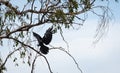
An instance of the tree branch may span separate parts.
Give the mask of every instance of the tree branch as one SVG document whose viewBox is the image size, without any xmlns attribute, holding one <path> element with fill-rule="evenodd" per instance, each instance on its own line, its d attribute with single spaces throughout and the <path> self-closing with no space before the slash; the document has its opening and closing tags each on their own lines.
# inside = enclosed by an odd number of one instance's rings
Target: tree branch
<svg viewBox="0 0 120 73">
<path fill-rule="evenodd" d="M 63 32 L 61 28 L 60 30 L 60 34 L 64 42 L 66 43 L 68 52 L 69 52 L 69 45 L 67 41 L 65 39 L 63 35 Z"/>
<path fill-rule="evenodd" d="M 30 48 L 31 49 L 37 53 L 44 58 L 48 66 L 48 68 L 50 72 L 51 73 L 53 73 L 51 69 L 50 65 L 46 57 L 38 51 L 32 47 L 26 44 L 25 44 L 17 39 L 16 39 L 12 37 L 2 37 L 2 40 L 3 38 L 10 39 L 11 39 L 21 44 L 22 45 L 23 45 Z"/>
<path fill-rule="evenodd" d="M 0 36 L 0 39 L 9 37 L 10 35 L 16 32 L 23 31 L 28 31 L 30 28 L 41 25 L 48 22 L 50 20 L 44 20 L 44 22 L 40 22 L 33 25 L 26 25 L 19 28 L 10 32 L 5 36 Z"/>
<path fill-rule="evenodd" d="M 50 73 L 53 73 L 51 69 L 50 65 L 46 57 L 44 55 L 44 58 L 48 66 Z"/>
<path fill-rule="evenodd" d="M 20 49 L 22 48 L 20 46 L 19 48 L 15 50 L 9 54 L 7 56 L 5 60 L 1 66 L 0 68 L 4 67 L 6 63 L 10 56 Z"/>
<path fill-rule="evenodd" d="M 42 9 L 39 11 L 38 11 L 31 9 L 26 10 L 21 12 L 17 10 L 18 9 L 13 6 L 12 5 L 9 1 L 1 0 L 0 0 L 0 4 L 1 3 L 8 7 L 12 10 L 18 15 L 20 15 L 28 13 L 28 12 L 33 13 L 39 14 L 40 13 L 47 13 L 45 12 L 49 13 L 53 13 L 54 12 L 49 12 L 43 9 Z"/>
<path fill-rule="evenodd" d="M 49 45 L 53 48 L 50 48 L 50 50 L 55 49 L 57 49 L 64 52 L 72 58 L 78 69 L 81 73 L 83 73 L 83 72 L 79 66 L 79 65 L 73 56 L 63 48 L 61 47 L 54 47 L 51 45 Z"/>
<path fill-rule="evenodd" d="M 18 15 L 20 15 L 28 13 L 28 12 L 33 13 L 40 14 L 41 13 L 51 13 L 49 14 L 53 13 L 52 14 L 56 12 L 51 11 L 49 12 L 49 11 L 45 9 L 41 9 L 38 11 L 31 9 L 26 10 L 21 12 L 17 10 L 13 5 L 12 7 L 12 4 L 8 1 L 1 0 L 0 2 L 2 3 L 11 9 Z M 66 15 L 76 15 L 84 13 L 90 10 L 91 9 L 85 10 L 85 8 L 81 10 L 76 12 L 68 13 L 70 12 L 66 13 L 64 14 Z M 58 5 L 60 2 L 60 0 L 55 4 L 48 7 L 48 8 Z M 93 0 L 93 2 L 94 2 L 94 1 Z"/>
<path fill-rule="evenodd" d="M 31 73 L 33 73 L 34 67 L 35 62 L 38 56 L 36 55 L 33 61 L 32 66 Z"/>
</svg>

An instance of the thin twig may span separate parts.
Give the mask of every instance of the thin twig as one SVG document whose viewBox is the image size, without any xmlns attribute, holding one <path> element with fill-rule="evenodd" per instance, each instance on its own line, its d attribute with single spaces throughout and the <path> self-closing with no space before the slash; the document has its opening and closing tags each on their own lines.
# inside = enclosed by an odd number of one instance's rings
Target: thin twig
<svg viewBox="0 0 120 73">
<path fill-rule="evenodd" d="M 33 13 L 31 13 L 30 21 L 30 25 L 31 25 L 33 16 Z M 31 7 L 31 10 L 34 10 L 33 7 L 35 0 L 33 0 Z"/>
<path fill-rule="evenodd" d="M 69 45 L 67 41 L 65 39 L 63 35 L 62 29 L 60 29 L 60 34 L 64 42 L 66 43 L 68 52 L 69 52 Z"/>
<path fill-rule="evenodd" d="M 33 61 L 32 66 L 31 73 L 33 73 L 34 68 L 36 60 L 38 56 L 36 55 Z"/>
<path fill-rule="evenodd" d="M 44 57 L 45 60 L 48 66 L 50 73 L 53 73 L 51 69 L 50 65 L 46 57 L 45 56 L 41 56 Z"/>
</svg>

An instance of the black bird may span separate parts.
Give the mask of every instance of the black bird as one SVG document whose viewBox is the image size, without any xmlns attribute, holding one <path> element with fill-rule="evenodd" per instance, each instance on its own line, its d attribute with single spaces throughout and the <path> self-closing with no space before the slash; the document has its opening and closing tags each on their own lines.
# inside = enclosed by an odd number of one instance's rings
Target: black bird
<svg viewBox="0 0 120 73">
<path fill-rule="evenodd" d="M 53 27 L 50 28 L 47 30 L 46 31 L 42 39 L 40 35 L 34 32 L 33 32 L 34 37 L 36 37 L 37 40 L 38 42 L 39 43 L 38 46 L 42 46 L 40 47 L 40 50 L 43 54 L 48 54 L 49 51 L 49 48 L 46 46 L 45 45 L 48 45 L 51 42 L 52 39 L 52 29 L 53 29 Z M 44 44 L 46 44 L 44 45 Z"/>
<path fill-rule="evenodd" d="M 38 46 L 42 46 L 40 48 L 41 53 L 46 54 L 48 54 L 49 50 L 49 48 L 43 44 L 41 36 L 34 32 L 33 31 L 34 38 L 35 36 L 39 44 L 38 45 Z"/>
</svg>

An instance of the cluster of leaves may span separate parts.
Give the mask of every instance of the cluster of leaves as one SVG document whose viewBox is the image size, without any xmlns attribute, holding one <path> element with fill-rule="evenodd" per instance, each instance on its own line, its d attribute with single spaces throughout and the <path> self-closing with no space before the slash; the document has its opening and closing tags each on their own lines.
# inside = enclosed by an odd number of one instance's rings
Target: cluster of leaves
<svg viewBox="0 0 120 73">
<path fill-rule="evenodd" d="M 55 30 L 56 32 L 59 28 L 60 30 L 63 24 L 66 27 L 64 28 L 68 28 L 74 24 L 75 17 L 77 19 L 78 19 L 77 15 L 81 13 L 84 13 L 86 9 L 90 9 L 92 7 L 88 6 L 87 7 L 88 3 L 84 3 L 88 1 L 86 0 L 79 0 L 81 1 L 73 0 L 63 1 L 59 0 L 53 1 L 55 0 L 46 1 L 48 0 L 43 1 L 45 0 L 38 1 L 32 0 L 28 0 L 26 1 L 24 6 L 22 10 L 18 9 L 21 7 L 16 5 L 17 6 L 12 5 L 11 1 L 7 1 L 1 0 L 0 17 L 0 34 L 1 36 L 5 34 L 8 36 L 12 35 L 13 34 L 15 33 L 10 33 L 13 32 L 15 29 L 17 33 L 17 35 L 15 35 L 16 39 L 19 37 L 22 38 L 24 38 L 23 30 L 28 31 L 32 26 L 33 24 L 33 27 L 35 23 L 35 27 L 36 25 L 40 25 L 46 23 L 50 23 L 48 22 L 52 23 L 55 28 Z M 23 26 L 23 27 L 27 25 L 32 25 L 29 27 L 27 27 L 19 29 L 19 28 Z M 30 3 L 31 7 L 29 10 L 27 7 Z M 39 7 L 34 3 L 39 2 Z M 81 19 L 83 18 L 79 18 L 80 22 L 81 21 L 84 21 L 84 17 L 83 20 L 80 20 Z M 89 3 L 93 3 L 93 1 L 89 1 Z M 36 21 L 38 22 L 34 23 L 32 22 Z M 79 21 L 78 24 L 81 24 Z M 36 15 L 37 17 L 37 18 L 35 17 Z M 18 29 L 20 30 L 17 30 Z"/>
</svg>

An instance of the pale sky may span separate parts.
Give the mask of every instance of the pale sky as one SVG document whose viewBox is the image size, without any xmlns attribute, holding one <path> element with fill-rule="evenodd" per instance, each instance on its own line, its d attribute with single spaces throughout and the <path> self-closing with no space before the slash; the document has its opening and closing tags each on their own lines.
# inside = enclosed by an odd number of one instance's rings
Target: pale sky
<svg viewBox="0 0 120 73">
<path fill-rule="evenodd" d="M 119 3 L 112 3 L 114 4 L 110 6 L 113 12 L 114 16 L 114 18 L 109 27 L 109 31 L 102 38 L 97 44 L 92 44 L 92 43 L 94 40 L 95 31 L 97 26 L 97 22 L 96 18 L 93 18 L 89 15 L 90 16 L 82 27 L 78 30 L 71 30 L 73 29 L 68 30 L 64 30 L 64 36 L 66 40 L 69 44 L 69 49 L 72 56 L 74 56 L 79 65 L 83 72 L 84 73 L 120 73 L 120 31 L 120 20 L 119 22 L 120 16 L 120 7 Z M 51 67 L 53 71 L 53 73 L 80 73 L 77 68 L 75 64 L 72 59 L 68 55 L 61 51 L 55 50 L 51 50 L 48 55 L 46 55 L 51 65 Z M 13 67 L 15 66 L 11 64 L 11 60 L 7 63 L 8 69 L 8 71 L 4 73 L 30 73 L 30 68 L 27 66 L 29 65 L 22 65 L 21 63 L 20 67 Z M 36 65 L 35 73 L 49 73 L 48 68 L 43 58 L 41 60 L 41 58 L 37 60 Z M 61 46 L 65 47 L 65 43 L 62 40 L 59 34 L 54 34 L 53 37 L 51 44 L 55 46 Z M 0 48 L 4 49 L 8 47 L 1 47 L 0 45 Z M 4 54 L 6 51 L 0 49 L 1 52 L 2 50 Z M 114 5 L 115 4 L 117 5 Z"/>
</svg>

